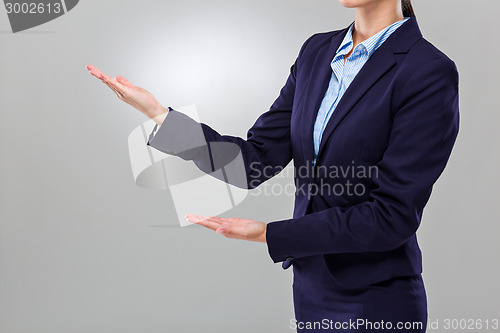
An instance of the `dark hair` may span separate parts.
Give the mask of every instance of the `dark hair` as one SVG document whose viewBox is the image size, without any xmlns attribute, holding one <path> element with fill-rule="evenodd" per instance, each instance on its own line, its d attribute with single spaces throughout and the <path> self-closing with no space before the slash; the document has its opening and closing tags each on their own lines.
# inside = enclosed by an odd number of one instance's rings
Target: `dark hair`
<svg viewBox="0 0 500 333">
<path fill-rule="evenodd" d="M 414 11 L 411 2 L 411 0 L 401 0 L 403 12 L 403 16 L 406 17 L 408 17 L 414 15 Z"/>
</svg>

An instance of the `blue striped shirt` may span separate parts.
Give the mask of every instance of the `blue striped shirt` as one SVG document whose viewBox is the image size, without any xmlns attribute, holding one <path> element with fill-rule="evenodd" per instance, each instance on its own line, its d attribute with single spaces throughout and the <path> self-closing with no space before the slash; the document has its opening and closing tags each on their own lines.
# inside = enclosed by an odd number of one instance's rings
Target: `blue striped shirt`
<svg viewBox="0 0 500 333">
<path fill-rule="evenodd" d="M 357 45 L 350 56 L 344 61 L 344 56 L 350 52 L 353 46 L 352 31 L 355 22 L 353 22 L 336 52 L 335 56 L 331 63 L 332 73 L 329 85 L 321 104 L 315 121 L 313 133 L 314 145 L 314 159 L 313 163 L 315 164 L 323 132 L 331 116 L 343 95 L 358 73 L 369 58 L 385 41 L 390 35 L 408 19 L 408 17 L 404 19 L 394 23 Z"/>
</svg>

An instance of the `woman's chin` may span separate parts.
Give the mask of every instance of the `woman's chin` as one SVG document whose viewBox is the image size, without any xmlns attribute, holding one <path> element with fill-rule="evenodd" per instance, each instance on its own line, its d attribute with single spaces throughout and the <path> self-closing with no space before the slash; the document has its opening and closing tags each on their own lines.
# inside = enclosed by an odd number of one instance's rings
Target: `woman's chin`
<svg viewBox="0 0 500 333">
<path fill-rule="evenodd" d="M 339 3 L 343 6 L 347 8 L 354 8 L 359 7 L 365 4 L 370 0 L 339 0 Z"/>
</svg>

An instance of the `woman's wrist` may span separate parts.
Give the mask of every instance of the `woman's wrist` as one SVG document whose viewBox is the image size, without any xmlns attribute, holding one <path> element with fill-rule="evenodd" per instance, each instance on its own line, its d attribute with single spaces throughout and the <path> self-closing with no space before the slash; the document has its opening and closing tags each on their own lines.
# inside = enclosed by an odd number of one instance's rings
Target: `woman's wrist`
<svg viewBox="0 0 500 333">
<path fill-rule="evenodd" d="M 267 243 L 267 223 L 265 223 L 264 230 L 263 234 L 261 235 L 260 242 Z"/>
<path fill-rule="evenodd" d="M 161 126 L 168 113 L 169 110 L 166 108 L 160 105 L 155 109 L 155 111 L 151 113 L 152 115 L 150 118 L 156 123 Z"/>
</svg>

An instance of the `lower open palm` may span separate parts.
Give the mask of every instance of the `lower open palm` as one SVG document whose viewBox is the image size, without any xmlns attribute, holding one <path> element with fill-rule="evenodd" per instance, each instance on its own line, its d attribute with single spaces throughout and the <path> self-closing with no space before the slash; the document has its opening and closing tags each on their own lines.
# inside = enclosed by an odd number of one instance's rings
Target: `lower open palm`
<svg viewBox="0 0 500 333">
<path fill-rule="evenodd" d="M 229 238 L 240 239 L 258 242 L 266 242 L 266 232 L 267 224 L 263 222 L 248 219 L 238 218 L 226 218 L 207 216 L 202 216 L 191 214 L 187 214 L 185 219 L 189 222 L 201 225 Z"/>
</svg>

